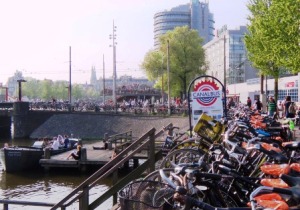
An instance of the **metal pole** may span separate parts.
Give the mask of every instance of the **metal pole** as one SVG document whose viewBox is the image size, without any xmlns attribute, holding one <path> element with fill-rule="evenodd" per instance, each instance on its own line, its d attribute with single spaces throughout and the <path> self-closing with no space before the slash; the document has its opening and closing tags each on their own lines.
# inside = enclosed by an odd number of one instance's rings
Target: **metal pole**
<svg viewBox="0 0 300 210">
<path fill-rule="evenodd" d="M 21 81 L 17 81 L 19 82 L 19 96 L 18 97 L 20 102 L 22 99 L 22 97 L 21 88 L 22 90 L 21 85 Z"/>
<path fill-rule="evenodd" d="M 170 97 L 170 63 L 169 48 L 169 40 L 167 40 L 167 66 L 168 82 L 168 112 L 169 116 L 171 114 L 171 110 Z"/>
<path fill-rule="evenodd" d="M 104 53 L 103 55 L 103 103 L 105 106 L 105 66 L 104 57 Z"/>
<path fill-rule="evenodd" d="M 162 98 L 162 104 L 164 104 L 164 81 L 163 76 L 164 72 L 163 74 L 164 71 L 163 62 L 164 64 L 163 60 L 163 56 L 162 59 L 162 92 L 161 90 Z"/>
<path fill-rule="evenodd" d="M 21 85 L 22 87 L 21 83 L 23 82 L 26 82 L 26 80 L 22 79 L 18 79 L 20 80 L 17 80 L 19 88 L 18 100 L 21 101 L 22 99 L 22 88 Z"/>
<path fill-rule="evenodd" d="M 69 94 L 69 99 L 70 107 L 72 103 L 71 98 L 72 100 L 72 96 L 71 81 L 71 45 L 69 48 L 69 92 L 68 90 Z"/>
<path fill-rule="evenodd" d="M 117 78 L 116 73 L 116 52 L 115 35 L 115 31 L 114 20 L 113 23 L 113 31 L 112 38 L 113 44 L 112 42 L 113 52 L 113 102 L 115 107 L 115 111 L 117 114 L 117 108 L 116 91 L 116 76 Z"/>
<path fill-rule="evenodd" d="M 5 99 L 7 103 L 8 100 L 8 87 L 5 87 L 6 91 L 6 96 Z"/>
<path fill-rule="evenodd" d="M 225 91 L 227 91 L 226 82 L 226 36 L 224 33 L 224 85 Z"/>
</svg>

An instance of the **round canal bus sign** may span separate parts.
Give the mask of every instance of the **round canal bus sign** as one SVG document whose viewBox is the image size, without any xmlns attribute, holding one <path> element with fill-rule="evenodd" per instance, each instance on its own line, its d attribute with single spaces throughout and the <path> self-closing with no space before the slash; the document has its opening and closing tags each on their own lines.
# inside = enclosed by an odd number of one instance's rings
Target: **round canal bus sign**
<svg viewBox="0 0 300 210">
<path fill-rule="evenodd" d="M 216 84 L 215 82 L 206 80 L 201 82 L 194 86 L 193 99 L 197 99 L 196 100 L 200 105 L 205 106 L 207 107 L 212 105 L 216 102 L 219 97 L 220 99 L 220 93 L 219 88 Z"/>
</svg>

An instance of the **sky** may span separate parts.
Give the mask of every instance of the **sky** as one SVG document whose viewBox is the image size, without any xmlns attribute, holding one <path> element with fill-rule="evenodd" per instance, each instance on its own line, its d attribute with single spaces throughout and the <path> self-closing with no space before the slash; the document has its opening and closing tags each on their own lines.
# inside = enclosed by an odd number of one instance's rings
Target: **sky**
<svg viewBox="0 0 300 210">
<path fill-rule="evenodd" d="M 154 47 L 153 35 L 154 14 L 159 11 L 168 10 L 176 6 L 189 3 L 189 0 L 73 0 L 0 0 L 0 83 L 5 85 L 9 77 L 13 76 L 16 70 L 21 71 L 24 77 L 32 77 L 38 79 L 64 80 L 69 81 L 70 63 L 71 59 L 71 77 L 72 83 L 89 83 L 92 66 L 96 71 L 97 78 L 103 77 L 103 65 L 105 70 L 105 78 L 111 77 L 113 70 L 113 58 L 112 41 L 109 37 L 113 32 L 113 22 L 116 27 L 116 62 L 117 76 L 128 75 L 136 78 L 146 76 L 140 66 L 146 53 Z M 224 24 L 229 29 L 234 29 L 241 25 L 246 25 L 249 13 L 246 6 L 247 0 L 206 0 L 209 4 L 210 12 L 214 14 L 215 28 L 219 30 Z"/>
</svg>

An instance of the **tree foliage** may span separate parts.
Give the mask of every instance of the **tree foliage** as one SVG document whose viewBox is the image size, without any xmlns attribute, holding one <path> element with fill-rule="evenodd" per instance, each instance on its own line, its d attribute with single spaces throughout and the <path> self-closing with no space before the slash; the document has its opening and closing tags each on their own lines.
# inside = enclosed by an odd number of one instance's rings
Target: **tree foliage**
<svg viewBox="0 0 300 210">
<path fill-rule="evenodd" d="M 157 50 L 152 50 L 147 53 L 142 64 L 143 69 L 145 69 L 148 79 L 153 81 L 157 81 L 158 86 L 162 86 L 167 87 L 168 76 L 167 69 L 167 55 L 168 41 L 169 43 L 169 64 L 170 70 L 169 74 L 170 84 L 170 91 L 172 96 L 178 96 L 186 93 L 189 82 L 197 76 L 205 73 L 202 66 L 205 66 L 205 54 L 202 45 L 203 40 L 199 36 L 197 31 L 189 29 L 186 25 L 185 27 L 177 27 L 173 30 L 168 32 L 160 37 L 160 48 Z"/>
<path fill-rule="evenodd" d="M 251 14 L 248 18 L 250 22 L 248 26 L 249 34 L 246 35 L 245 42 L 249 59 L 255 68 L 259 69 L 261 75 L 272 75 L 275 79 L 275 96 L 277 96 L 278 78 L 286 72 L 296 73 L 300 71 L 299 65 L 300 65 L 299 49 L 300 37 L 299 25 L 300 15 L 299 11 L 300 7 L 300 0 L 250 0 L 248 4 L 248 8 Z"/>
<path fill-rule="evenodd" d="M 299 45 L 300 41 L 300 30 L 299 25 L 300 15 L 299 11 L 300 7 L 300 0 L 251 0 L 248 5 L 251 15 L 249 18 L 250 23 L 248 27 L 249 33 L 245 39 L 246 46 L 249 53 L 249 57 L 253 64 L 262 71 L 265 75 L 270 74 L 276 77 L 287 70 L 293 73 L 298 73 L 300 68 L 300 59 L 299 55 L 300 51 Z M 280 69 L 278 72 L 274 73 L 272 67 L 276 66 Z"/>
<path fill-rule="evenodd" d="M 27 96 L 30 99 L 38 99 L 46 101 L 52 100 L 53 98 L 55 99 L 68 101 L 69 99 L 68 86 L 69 85 L 67 81 L 62 81 L 42 80 L 38 80 L 31 78 L 27 77 L 29 78 L 26 78 L 26 82 L 22 84 L 22 90 L 23 96 Z M 99 98 L 100 96 L 99 92 L 92 88 L 88 88 L 78 84 L 73 84 L 72 87 L 72 96 L 75 100 L 79 99 L 92 98 Z"/>
</svg>

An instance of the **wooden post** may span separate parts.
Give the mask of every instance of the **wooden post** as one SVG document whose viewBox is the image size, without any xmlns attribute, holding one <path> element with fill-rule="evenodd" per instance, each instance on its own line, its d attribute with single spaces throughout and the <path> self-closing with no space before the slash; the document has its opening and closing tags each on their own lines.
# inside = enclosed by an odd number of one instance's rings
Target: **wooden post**
<svg viewBox="0 0 300 210">
<path fill-rule="evenodd" d="M 79 199 L 79 209 L 88 209 L 89 203 L 89 190 L 88 186 L 85 186 L 83 189 L 83 190 Z"/>
<path fill-rule="evenodd" d="M 113 173 L 113 185 L 115 185 L 118 181 L 118 170 L 115 170 Z M 117 193 L 113 195 L 113 205 L 117 204 L 117 200 L 118 196 Z"/>
<path fill-rule="evenodd" d="M 155 169 L 155 132 L 153 132 L 149 137 L 149 151 L 148 156 L 149 166 L 148 170 L 149 170 L 148 172 L 150 173 L 154 171 Z"/>
<path fill-rule="evenodd" d="M 86 161 L 87 159 L 87 152 L 86 148 L 81 148 L 81 156 L 80 160 L 82 161 Z"/>
<path fill-rule="evenodd" d="M 133 162 L 133 167 L 136 168 L 139 166 L 139 159 L 138 158 L 134 158 L 133 160 L 134 164 Z"/>
<path fill-rule="evenodd" d="M 50 159 L 51 155 L 50 152 L 50 148 L 45 148 L 44 155 L 44 159 Z"/>
<path fill-rule="evenodd" d="M 105 150 L 108 149 L 108 133 L 106 133 L 105 132 L 103 141 L 104 145 L 104 148 Z"/>
<path fill-rule="evenodd" d="M 87 152 L 86 148 L 81 148 L 81 157 L 79 161 L 78 160 L 79 164 L 80 168 L 79 166 L 81 172 L 86 172 L 87 169 L 86 166 L 87 168 L 86 164 L 81 164 L 80 165 L 81 161 L 86 161 L 87 159 Z"/>
</svg>

